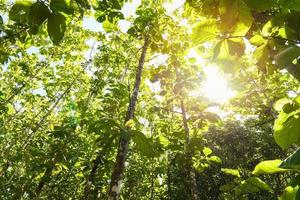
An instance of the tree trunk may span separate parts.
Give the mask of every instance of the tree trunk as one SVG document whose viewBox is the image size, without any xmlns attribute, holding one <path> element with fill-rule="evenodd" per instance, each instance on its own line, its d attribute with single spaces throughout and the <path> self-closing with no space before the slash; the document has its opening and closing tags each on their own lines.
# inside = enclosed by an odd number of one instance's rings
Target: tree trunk
<svg viewBox="0 0 300 200">
<path fill-rule="evenodd" d="M 189 147 L 190 143 L 190 133 L 187 121 L 186 112 L 183 100 L 181 98 L 180 100 L 182 115 L 182 119 L 185 133 L 186 139 L 185 150 L 186 152 L 187 164 L 188 180 L 189 178 L 188 182 L 190 186 L 190 190 L 191 198 L 193 200 L 199 200 L 197 188 L 196 175 L 194 170 L 192 166 L 192 152 Z"/>
<path fill-rule="evenodd" d="M 91 186 L 94 184 L 94 178 L 98 168 L 98 166 L 102 164 L 102 156 L 103 158 L 102 154 L 99 154 L 95 160 L 93 162 L 93 167 L 88 177 L 85 187 L 84 191 L 84 195 L 82 199 L 86 200 L 89 199 L 90 191 Z"/>
<path fill-rule="evenodd" d="M 49 166 L 47 167 L 45 172 L 43 176 L 38 184 L 38 185 L 35 190 L 35 197 L 37 198 L 41 192 L 46 182 L 48 182 L 51 178 L 51 174 L 54 167 L 54 165 Z"/>
<path fill-rule="evenodd" d="M 84 192 L 82 199 L 84 200 L 91 199 L 89 198 L 92 192 L 91 190 L 91 186 L 95 186 L 94 189 L 95 187 L 93 194 L 95 196 L 97 196 L 97 190 L 94 182 L 97 171 L 104 163 L 106 161 L 102 159 L 104 159 L 104 155 L 108 148 L 112 146 L 111 145 L 113 142 L 115 138 L 114 136 L 112 137 L 111 137 L 109 141 L 107 141 L 102 149 L 98 154 L 97 156 L 93 161 L 93 166 L 88 177 L 86 181 Z M 102 178 L 101 176 L 100 178 Z"/>
<path fill-rule="evenodd" d="M 121 135 L 119 143 L 119 146 L 115 164 L 111 177 L 110 188 L 109 187 L 108 198 L 110 200 L 118 200 L 120 194 L 122 182 L 122 176 L 125 168 L 125 164 L 126 158 L 128 151 L 129 139 L 127 136 Z M 136 105 L 141 81 L 142 72 L 145 60 L 147 48 L 148 48 L 149 42 L 148 38 L 145 38 L 145 39 L 138 65 L 136 75 L 134 87 L 133 92 L 131 96 L 127 112 L 125 119 L 125 125 L 128 121 L 133 119 Z M 130 127 L 127 128 L 130 129 Z"/>
</svg>

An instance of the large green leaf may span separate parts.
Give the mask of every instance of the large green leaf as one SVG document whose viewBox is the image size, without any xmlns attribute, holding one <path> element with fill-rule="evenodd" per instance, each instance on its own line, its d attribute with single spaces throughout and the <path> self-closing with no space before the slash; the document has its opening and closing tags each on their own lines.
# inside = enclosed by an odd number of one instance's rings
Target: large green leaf
<svg viewBox="0 0 300 200">
<path fill-rule="evenodd" d="M 257 164 L 252 174 L 256 175 L 265 174 L 279 173 L 280 172 L 288 171 L 287 169 L 283 169 L 278 166 L 283 162 L 280 160 L 267 160 L 269 161 L 264 161 L 260 163 L 258 165 Z"/>
<path fill-rule="evenodd" d="M 300 167 L 300 148 L 298 149 L 291 155 L 283 161 L 280 165 L 281 168 L 290 169 L 298 169 L 299 171 Z"/>
<path fill-rule="evenodd" d="M 35 2 L 37 3 L 32 4 L 30 8 L 29 15 L 29 21 L 30 23 L 39 25 L 43 23 L 50 15 L 50 12 L 48 8 L 45 4 L 40 2 Z"/>
<path fill-rule="evenodd" d="M 282 68 L 288 65 L 292 64 L 293 61 L 299 57 L 300 53 L 300 47 L 293 45 L 281 51 L 276 55 L 274 59 L 275 59 L 276 64 L 281 68 Z"/>
<path fill-rule="evenodd" d="M 257 65 L 261 67 L 265 66 L 266 63 L 270 62 L 270 47 L 267 41 L 261 45 L 257 48 L 255 50 L 253 55 L 256 60 Z"/>
<path fill-rule="evenodd" d="M 289 147 L 290 145 L 295 144 L 300 144 L 300 119 L 299 115 L 300 113 L 300 109 L 297 109 L 291 112 L 290 109 L 294 109 L 292 105 L 286 105 L 286 109 L 281 111 L 278 117 L 275 121 L 274 126 L 274 137 L 276 142 L 281 148 L 285 149 Z M 288 109 L 289 111 L 288 113 L 286 113 Z"/>
<path fill-rule="evenodd" d="M 214 58 L 217 59 L 227 59 L 232 56 L 241 56 L 244 54 L 245 46 L 245 45 L 242 39 L 238 38 L 234 38 L 232 39 L 225 39 L 219 42 L 216 46 L 214 50 Z"/>
<path fill-rule="evenodd" d="M 17 1 L 12 7 L 9 12 L 9 16 L 10 20 L 12 20 L 18 23 L 27 23 L 28 21 L 29 15 L 29 11 L 32 4 L 32 1 L 26 0 L 22 1 Z"/>
<path fill-rule="evenodd" d="M 238 38 L 233 38 L 235 39 L 225 39 L 221 41 L 215 46 L 214 51 L 214 59 L 222 70 L 227 73 L 235 73 L 239 68 L 240 67 L 239 62 L 240 57 L 244 54 L 245 46 L 245 45 L 242 39 Z"/>
<path fill-rule="evenodd" d="M 261 12 L 269 9 L 273 7 L 275 3 L 275 0 L 245 0 L 245 1 L 249 7 L 253 10 L 255 10 Z"/>
<path fill-rule="evenodd" d="M 72 6 L 73 1 L 69 0 L 51 0 L 50 5 L 51 10 L 57 12 L 63 12 L 68 14 L 72 14 L 74 12 L 74 8 Z"/>
<path fill-rule="evenodd" d="M 193 32 L 191 36 L 192 40 L 192 42 L 194 45 L 198 45 L 205 42 L 209 41 L 216 38 L 219 32 L 218 24 L 217 20 L 212 19 L 208 19 L 198 23 L 193 29 Z"/>
<path fill-rule="evenodd" d="M 297 11 L 300 11 L 300 1 L 298 0 L 279 0 L 279 4 L 284 8 Z"/>
<path fill-rule="evenodd" d="M 269 185 L 267 184 L 259 178 L 257 177 L 251 177 L 241 182 L 241 184 L 235 188 L 235 196 L 240 196 L 241 194 L 248 193 L 254 193 L 262 191 L 260 190 L 272 191 Z"/>
<path fill-rule="evenodd" d="M 148 157 L 152 157 L 156 155 L 156 153 L 153 147 L 152 141 L 143 134 L 142 132 L 134 130 L 131 130 L 133 140 L 136 145 L 137 150 L 141 153 L 141 155 Z"/>
<path fill-rule="evenodd" d="M 299 200 L 297 199 L 296 198 L 297 192 L 299 188 L 299 186 L 294 187 L 290 186 L 286 187 L 288 188 L 285 188 L 284 194 L 277 199 L 280 200 Z"/>
<path fill-rule="evenodd" d="M 47 29 L 48 33 L 50 38 L 54 44 L 58 44 L 62 39 L 64 35 L 64 33 L 66 29 L 66 19 L 62 14 L 58 13 L 53 13 L 55 14 L 50 14 L 52 15 L 48 18 Z"/>
<path fill-rule="evenodd" d="M 224 33 L 230 33 L 233 35 L 240 36 L 244 36 L 248 31 L 252 25 L 253 19 L 250 9 L 247 5 L 243 0 L 221 0 L 220 3 L 219 10 L 221 17 L 221 28 Z"/>
</svg>

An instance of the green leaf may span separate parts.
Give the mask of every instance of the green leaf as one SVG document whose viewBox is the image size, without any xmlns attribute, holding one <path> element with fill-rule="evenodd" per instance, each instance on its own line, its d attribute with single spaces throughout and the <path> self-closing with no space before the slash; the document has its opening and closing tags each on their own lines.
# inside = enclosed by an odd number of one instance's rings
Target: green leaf
<svg viewBox="0 0 300 200">
<path fill-rule="evenodd" d="M 221 157 L 220 159 L 218 156 L 211 156 L 211 158 L 210 156 L 208 160 L 212 161 L 216 163 L 222 163 Z"/>
<path fill-rule="evenodd" d="M 275 2 L 274 0 L 247 0 L 245 1 L 249 7 L 253 10 L 260 12 L 271 9 L 274 6 Z"/>
<path fill-rule="evenodd" d="M 216 46 L 214 50 L 214 58 L 222 59 L 226 59 L 232 56 L 241 56 L 244 54 L 245 46 L 245 45 L 242 39 L 236 38 L 232 39 L 225 39 L 219 42 Z"/>
<path fill-rule="evenodd" d="M 234 175 L 232 176 L 240 177 L 239 170 L 235 169 L 221 168 L 221 171 L 227 174 Z"/>
<path fill-rule="evenodd" d="M 74 10 L 71 5 L 71 0 L 51 0 L 50 5 L 51 10 L 57 12 L 63 12 L 67 14 L 71 14 L 75 11 Z"/>
<path fill-rule="evenodd" d="M 165 147 L 167 147 L 170 143 L 170 141 L 165 137 L 161 135 L 157 138 L 159 139 L 159 143 L 163 145 Z"/>
<path fill-rule="evenodd" d="M 221 28 L 222 32 L 226 33 L 230 33 L 233 35 L 240 36 L 244 36 L 248 31 L 252 25 L 253 19 L 253 17 L 249 8 L 246 3 L 242 0 L 222 0 L 220 1 L 219 10 L 221 18 Z"/>
<path fill-rule="evenodd" d="M 276 142 L 281 148 L 285 149 L 289 147 L 290 145 L 295 144 L 300 144 L 300 118 L 299 116 L 300 112 L 300 108 L 289 113 L 285 113 L 284 110 L 281 111 L 278 117 L 275 121 L 274 126 L 274 137 Z M 286 110 L 288 110 L 287 107 Z M 288 107 L 291 108 L 293 107 Z"/>
<path fill-rule="evenodd" d="M 205 156 L 207 156 L 211 154 L 212 152 L 212 150 L 210 148 L 206 147 L 204 147 L 203 152 Z"/>
<path fill-rule="evenodd" d="M 235 188 L 237 186 L 234 184 L 229 184 L 231 183 L 223 185 L 219 188 L 221 190 L 219 191 L 227 192 Z"/>
<path fill-rule="evenodd" d="M 291 103 L 291 100 L 287 98 L 283 98 L 275 102 L 274 107 L 275 110 L 277 111 L 281 111 L 286 104 Z"/>
<path fill-rule="evenodd" d="M 283 8 L 292 10 L 296 11 L 300 11 L 300 1 L 298 0 L 279 0 L 279 3 Z"/>
<path fill-rule="evenodd" d="M 86 9 L 90 9 L 91 6 L 90 5 L 88 0 L 75 0 L 77 3 L 78 4 L 82 7 Z"/>
<path fill-rule="evenodd" d="M 276 63 L 279 67 L 279 68 L 283 68 L 287 66 L 288 65 L 292 64 L 294 60 L 298 58 L 300 54 L 300 47 L 296 46 L 293 45 L 279 52 L 274 58 Z"/>
<path fill-rule="evenodd" d="M 297 200 L 296 197 L 297 192 L 299 188 L 299 186 L 294 187 L 290 186 L 286 187 L 288 188 L 285 188 L 284 194 L 277 199 L 280 200 Z"/>
<path fill-rule="evenodd" d="M 143 134 L 142 132 L 134 130 L 131 130 L 133 141 L 135 142 L 137 150 L 141 153 L 141 155 L 148 157 L 152 157 L 156 155 L 156 152 L 153 147 L 152 141 Z"/>
<path fill-rule="evenodd" d="M 234 73 L 240 68 L 239 61 L 240 58 L 244 53 L 245 46 L 244 43 L 241 39 L 235 38 L 237 39 L 225 39 L 221 41 L 215 46 L 214 51 L 214 59 L 222 70 L 227 73 Z"/>
<path fill-rule="evenodd" d="M 282 162 L 279 167 L 286 169 L 298 169 L 299 171 L 300 167 L 300 149 L 299 147 L 296 151 Z"/>
<path fill-rule="evenodd" d="M 251 177 L 241 182 L 241 184 L 235 188 L 235 196 L 237 197 L 241 195 L 241 194 L 250 193 L 256 193 L 262 191 L 260 190 L 272 191 L 269 185 L 267 184 L 263 181 L 257 177 Z"/>
<path fill-rule="evenodd" d="M 270 191 L 272 190 L 268 184 L 267 184 L 259 178 L 257 177 L 251 177 L 247 179 L 246 178 L 245 182 L 251 184 L 253 186 L 255 186 L 261 190 L 265 190 Z"/>
<path fill-rule="evenodd" d="M 265 66 L 266 63 L 270 61 L 270 48 L 268 43 L 267 41 L 261 45 L 257 48 L 256 49 L 253 54 L 253 55 L 256 60 L 257 65 L 260 66 Z"/>
<path fill-rule="evenodd" d="M 45 4 L 40 2 L 35 2 L 37 3 L 32 4 L 30 8 L 29 15 L 29 21 L 31 24 L 35 24 L 39 25 L 41 24 L 50 16 L 50 12 L 48 8 Z"/>
<path fill-rule="evenodd" d="M 28 23 L 29 11 L 32 4 L 32 1 L 29 1 L 25 0 L 23 1 L 17 1 L 12 7 L 9 12 L 9 16 L 10 20 L 12 20 L 19 23 Z"/>
<path fill-rule="evenodd" d="M 65 30 L 66 30 L 66 19 L 62 14 L 58 13 L 54 13 L 53 15 L 52 13 L 48 19 L 47 28 L 48 33 L 50 38 L 54 44 L 58 44 L 63 38 Z"/>
<path fill-rule="evenodd" d="M 117 26 L 109 21 L 110 20 L 105 20 L 104 22 L 103 20 L 102 26 L 105 31 L 109 33 L 109 32 L 113 32 L 111 31 L 117 30 Z"/>
<path fill-rule="evenodd" d="M 249 40 L 252 45 L 259 46 L 265 43 L 266 42 L 264 38 L 260 35 L 255 35 Z"/>
<path fill-rule="evenodd" d="M 245 48 L 245 44 L 243 40 L 239 38 L 232 38 L 234 39 L 230 39 L 226 40 L 228 44 L 229 50 L 229 54 L 232 56 L 242 56 L 244 54 Z"/>
<path fill-rule="evenodd" d="M 208 41 L 212 40 L 216 38 L 219 32 L 218 24 L 217 20 L 212 19 L 208 19 L 200 22 L 193 28 L 193 31 L 191 36 L 192 42 L 194 45 L 198 45 Z"/>
<path fill-rule="evenodd" d="M 283 172 L 288 171 L 287 169 L 283 169 L 278 166 L 283 162 L 280 160 L 267 160 L 269 161 L 264 161 L 260 163 L 257 165 L 252 173 L 252 174 L 256 175 L 265 174 L 269 174 Z"/>
</svg>

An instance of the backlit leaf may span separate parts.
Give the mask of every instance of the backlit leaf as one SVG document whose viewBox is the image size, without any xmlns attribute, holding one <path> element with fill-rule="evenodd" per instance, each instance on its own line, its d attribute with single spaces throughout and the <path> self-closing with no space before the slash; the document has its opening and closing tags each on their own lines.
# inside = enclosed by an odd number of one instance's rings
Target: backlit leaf
<svg viewBox="0 0 300 200">
<path fill-rule="evenodd" d="M 279 173 L 280 172 L 288 171 L 288 170 L 280 168 L 279 165 L 283 162 L 280 160 L 267 160 L 269 161 L 264 161 L 260 163 L 257 165 L 252 173 L 252 174 L 256 175 L 265 174 Z"/>
<path fill-rule="evenodd" d="M 198 45 L 216 38 L 219 32 L 218 23 L 217 21 L 212 19 L 208 19 L 200 22 L 193 28 L 192 38 L 192 42 L 194 45 Z"/>
</svg>

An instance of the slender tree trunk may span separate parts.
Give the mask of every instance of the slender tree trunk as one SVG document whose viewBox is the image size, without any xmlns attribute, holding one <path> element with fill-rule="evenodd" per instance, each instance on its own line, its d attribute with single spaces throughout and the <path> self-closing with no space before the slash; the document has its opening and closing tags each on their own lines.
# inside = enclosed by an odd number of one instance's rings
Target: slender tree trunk
<svg viewBox="0 0 300 200">
<path fill-rule="evenodd" d="M 89 199 L 90 191 L 91 186 L 94 184 L 94 178 L 96 173 L 99 166 L 100 165 L 102 164 L 102 159 L 103 155 L 101 154 L 99 154 L 95 160 L 93 162 L 93 167 L 88 177 L 85 187 L 84 191 L 84 195 L 82 199 L 86 200 Z"/>
<path fill-rule="evenodd" d="M 41 192 L 46 182 L 48 182 L 51 178 L 51 174 L 54 167 L 54 165 L 49 166 L 47 167 L 45 172 L 43 176 L 37 186 L 35 190 L 35 197 L 37 198 Z"/>
<path fill-rule="evenodd" d="M 150 185 L 151 183 L 150 191 L 151 189 L 150 194 L 150 200 L 154 200 L 154 172 L 152 172 L 150 178 Z"/>
<path fill-rule="evenodd" d="M 107 142 L 97 156 L 93 161 L 93 166 L 88 176 L 85 186 L 84 193 L 82 197 L 83 200 L 85 200 L 89 199 L 90 195 L 92 194 L 91 190 L 91 186 L 94 185 L 94 182 L 97 171 L 104 163 L 104 162 L 103 158 L 106 151 L 111 145 L 113 142 L 115 138 L 116 137 L 111 137 L 109 141 L 107 141 Z M 97 188 L 95 188 L 93 194 L 95 196 L 97 196 Z"/>
<path fill-rule="evenodd" d="M 171 178 L 170 167 L 172 166 L 172 162 L 171 161 L 169 165 L 168 163 L 167 174 L 167 188 L 168 200 L 172 200 L 172 196 L 171 185 L 171 180 L 172 182 Z"/>
<path fill-rule="evenodd" d="M 119 143 L 119 146 L 115 164 L 111 177 L 110 188 L 109 187 L 108 198 L 110 200 L 118 200 L 120 194 L 122 182 L 122 176 L 125 168 L 125 164 L 126 158 L 128 151 L 129 140 L 128 136 L 122 135 L 121 135 Z M 130 100 L 127 112 L 125 119 L 125 125 L 129 120 L 133 119 L 136 105 L 141 81 L 142 72 L 145 60 L 147 48 L 148 48 L 149 42 L 148 38 L 145 38 L 145 39 L 138 65 L 133 92 L 131 97 Z M 130 127 L 127 128 L 130 129 Z"/>
<path fill-rule="evenodd" d="M 194 200 L 199 200 L 197 188 L 196 175 L 194 170 L 192 166 L 192 152 L 189 148 L 190 142 L 190 133 L 187 121 L 186 112 L 184 103 L 182 99 L 180 99 L 181 108 L 182 114 L 182 119 L 185 133 L 186 139 L 185 149 L 186 153 L 187 160 L 187 164 L 188 180 L 189 178 L 188 182 L 190 186 L 191 199 Z"/>
</svg>

